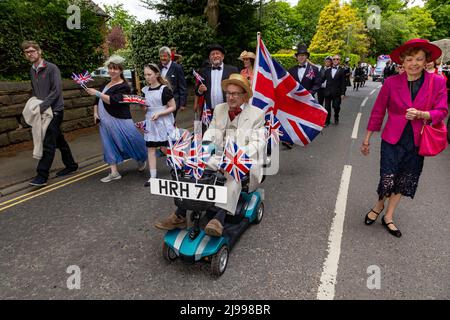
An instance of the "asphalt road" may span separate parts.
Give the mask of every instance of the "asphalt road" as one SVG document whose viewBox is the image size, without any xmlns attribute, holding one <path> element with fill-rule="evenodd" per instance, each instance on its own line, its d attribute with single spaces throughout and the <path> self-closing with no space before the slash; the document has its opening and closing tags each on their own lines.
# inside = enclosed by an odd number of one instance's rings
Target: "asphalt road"
<svg viewBox="0 0 450 320">
<path fill-rule="evenodd" d="M 415 200 L 402 198 L 394 220 L 404 235 L 399 240 L 386 232 L 379 220 L 371 226 L 363 225 L 364 216 L 375 203 L 379 171 L 379 133 L 373 137 L 369 157 L 361 156 L 359 149 L 371 108 L 379 91 L 379 83 L 367 82 L 366 86 L 355 93 L 349 87 L 348 97 L 343 101 L 340 124 L 330 126 L 308 147 L 281 151 L 281 167 L 277 175 L 268 177 L 263 185 L 265 192 L 265 215 L 261 224 L 250 227 L 232 250 L 226 271 L 219 279 L 210 275 L 210 265 L 206 263 L 188 264 L 178 261 L 167 263 L 161 255 L 163 232 L 154 228 L 152 224 L 175 209 L 172 200 L 151 194 L 143 185 L 148 176 L 137 172 L 135 163 L 130 161 L 120 166 L 123 179 L 105 184 L 98 180 L 108 173 L 101 171 L 77 180 L 72 177 L 48 192 L 22 202 L 29 196 L 4 204 L 7 200 L 16 198 L 17 194 L 3 200 L 0 209 L 0 299 L 290 299 L 450 299 L 449 179 L 450 175 L 450 150 L 435 158 L 427 158 Z M 68 266 L 79 266 L 81 273 L 80 289 L 68 290 Z M 362 113 L 356 140 L 351 138 L 358 112 Z M 161 178 L 168 177 L 168 170 L 160 159 L 159 163 Z M 367 96 L 365 106 L 360 106 Z"/>
</svg>

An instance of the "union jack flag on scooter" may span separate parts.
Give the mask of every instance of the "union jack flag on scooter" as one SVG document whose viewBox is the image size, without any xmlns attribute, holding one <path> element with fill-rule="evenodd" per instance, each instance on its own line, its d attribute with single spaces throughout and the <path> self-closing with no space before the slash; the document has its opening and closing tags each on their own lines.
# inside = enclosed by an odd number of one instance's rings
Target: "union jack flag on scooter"
<svg viewBox="0 0 450 320">
<path fill-rule="evenodd" d="M 249 173 L 252 166 L 252 161 L 242 148 L 241 148 L 235 143 L 228 139 L 227 139 L 222 160 L 219 166 L 231 175 L 237 182 L 241 181 L 243 177 Z"/>
<path fill-rule="evenodd" d="M 173 140 L 169 137 L 168 142 L 169 140 L 169 146 L 167 149 L 167 165 L 177 170 L 181 170 L 184 166 L 186 159 L 186 149 L 190 143 L 190 134 L 188 131 L 184 131 L 182 135 L 177 139 Z"/>
</svg>

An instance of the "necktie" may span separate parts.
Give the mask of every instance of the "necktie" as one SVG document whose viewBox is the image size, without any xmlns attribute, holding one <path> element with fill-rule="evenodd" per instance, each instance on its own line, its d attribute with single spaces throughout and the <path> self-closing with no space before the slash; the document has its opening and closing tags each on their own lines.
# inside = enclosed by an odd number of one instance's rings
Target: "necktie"
<svg viewBox="0 0 450 320">
<path fill-rule="evenodd" d="M 222 69 L 219 65 L 218 67 L 212 66 L 212 70 L 219 70 L 220 71 Z"/>
<path fill-rule="evenodd" d="M 241 113 L 242 109 L 239 107 L 235 110 L 234 111 L 234 112 L 230 110 L 228 112 L 230 120 L 233 121 L 236 116 Z"/>
</svg>

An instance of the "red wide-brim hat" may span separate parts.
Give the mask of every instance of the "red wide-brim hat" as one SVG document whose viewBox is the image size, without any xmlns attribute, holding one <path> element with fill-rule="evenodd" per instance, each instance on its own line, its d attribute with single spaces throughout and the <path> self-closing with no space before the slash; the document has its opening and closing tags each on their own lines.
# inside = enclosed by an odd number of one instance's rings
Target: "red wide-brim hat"
<svg viewBox="0 0 450 320">
<path fill-rule="evenodd" d="M 442 54 L 442 50 L 437 46 L 427 41 L 429 40 L 416 38 L 409 40 L 399 47 L 395 49 L 390 55 L 392 61 L 398 64 L 402 64 L 400 56 L 406 49 L 411 48 L 420 48 L 425 50 L 431 53 L 431 61 L 437 60 Z"/>
</svg>

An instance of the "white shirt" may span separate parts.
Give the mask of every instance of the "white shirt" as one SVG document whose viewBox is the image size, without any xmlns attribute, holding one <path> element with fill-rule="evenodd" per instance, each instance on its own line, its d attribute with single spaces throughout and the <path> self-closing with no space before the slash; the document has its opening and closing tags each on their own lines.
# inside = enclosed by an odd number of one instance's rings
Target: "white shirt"
<svg viewBox="0 0 450 320">
<path fill-rule="evenodd" d="M 223 94 L 221 84 L 223 72 L 223 62 L 220 66 L 222 70 L 211 70 L 211 89 L 210 87 L 211 93 L 211 108 L 212 110 L 216 107 L 215 106 L 224 102 Z"/>
<path fill-rule="evenodd" d="M 305 63 L 305 67 L 298 68 L 298 74 L 299 82 L 301 82 L 303 78 L 307 67 L 308 67 L 308 63 Z"/>
<path fill-rule="evenodd" d="M 339 66 L 337 66 L 336 69 L 333 67 L 331 73 L 332 71 L 332 78 L 334 79 L 335 76 L 337 71 L 338 71 Z"/>
<path fill-rule="evenodd" d="M 161 72 L 161 76 L 164 77 L 166 76 L 167 72 L 169 69 L 171 65 L 172 61 L 168 61 L 170 62 L 164 67 L 163 65 Z"/>
</svg>

